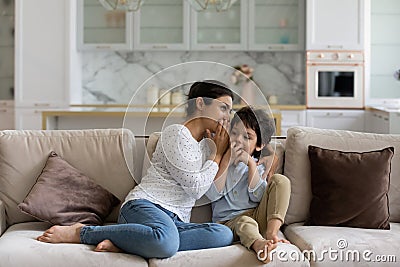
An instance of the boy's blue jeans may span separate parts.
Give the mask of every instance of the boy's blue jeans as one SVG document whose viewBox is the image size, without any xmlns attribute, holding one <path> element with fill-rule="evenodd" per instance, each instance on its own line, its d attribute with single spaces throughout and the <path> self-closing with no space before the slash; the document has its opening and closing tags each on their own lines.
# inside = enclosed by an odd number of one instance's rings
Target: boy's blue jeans
<svg viewBox="0 0 400 267">
<path fill-rule="evenodd" d="M 80 234 L 81 243 L 85 244 L 96 245 L 106 239 L 110 240 L 113 244 L 127 253 L 138 255 L 147 258 L 165 258 L 173 256 L 177 251 L 192 250 L 219 247 L 230 245 L 233 240 L 233 235 L 231 230 L 226 226 L 214 223 L 204 223 L 200 224 L 183 222 L 173 213 L 147 200 L 142 199 L 138 199 L 127 202 L 121 209 L 118 221 L 119 224 L 103 226 L 86 226 L 82 227 Z"/>
</svg>

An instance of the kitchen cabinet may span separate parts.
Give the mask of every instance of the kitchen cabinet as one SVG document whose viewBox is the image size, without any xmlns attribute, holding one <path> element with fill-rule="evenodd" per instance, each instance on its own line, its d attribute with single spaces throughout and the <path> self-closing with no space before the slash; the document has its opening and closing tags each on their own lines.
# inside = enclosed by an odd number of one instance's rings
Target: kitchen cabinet
<svg viewBox="0 0 400 267">
<path fill-rule="evenodd" d="M 384 112 L 378 112 L 366 111 L 366 117 L 365 126 L 366 132 L 374 133 L 387 134 L 389 133 L 389 114 Z"/>
<path fill-rule="evenodd" d="M 15 110 L 15 129 L 20 130 L 41 130 L 42 128 L 42 113 L 43 109 L 37 108 L 22 108 L 16 107 Z"/>
<path fill-rule="evenodd" d="M 223 50 L 246 50 L 247 46 L 247 34 L 246 34 L 248 18 L 248 0 L 239 0 L 234 3 L 227 11 L 217 12 L 214 10 L 197 12 L 191 7 L 191 24 L 190 22 L 191 30 L 191 50 L 216 50 L 214 51 Z"/>
<path fill-rule="evenodd" d="M 3 102 L 2 100 L 13 100 L 14 96 L 14 1 L 0 1 L 0 13 L 1 11 L 0 20 L 0 101 Z M 5 107 L 0 103 L 0 109 Z"/>
<path fill-rule="evenodd" d="M 271 51 L 282 50 L 291 50 L 298 51 L 304 49 L 304 16 L 305 12 L 304 7 L 304 0 L 274 0 L 270 1 L 260 0 L 255 0 L 253 1 L 249 1 L 249 50 Z"/>
<path fill-rule="evenodd" d="M 96 50 L 179 51 L 195 50 L 202 51 L 244 51 L 248 50 L 261 51 L 298 51 L 304 49 L 304 12 L 305 0 L 256 0 L 252 1 L 238 0 L 227 11 L 217 12 L 213 9 L 206 11 L 195 11 L 186 0 L 173 0 L 169 1 L 155 0 L 146 0 L 141 8 L 137 12 L 108 11 L 96 0 L 77 0 L 77 41 L 79 50 Z"/>
<path fill-rule="evenodd" d="M 0 101 L 0 130 L 10 130 L 14 129 L 14 112 L 13 101 Z"/>
<path fill-rule="evenodd" d="M 307 110 L 307 126 L 311 127 L 327 129 L 346 130 L 364 132 L 364 110 L 338 110 Z"/>
<path fill-rule="evenodd" d="M 306 5 L 306 50 L 364 50 L 365 16 L 365 0 L 307 0 Z"/>
<path fill-rule="evenodd" d="M 370 42 L 369 49 L 366 54 L 369 58 L 366 62 L 366 105 L 371 106 L 378 106 L 382 105 L 389 106 L 400 106 L 400 76 L 397 74 L 400 68 L 400 36 L 399 32 L 400 18 L 400 1 L 391 0 L 393 1 L 371 0 L 371 6 L 369 15 L 370 23 L 370 38 L 366 39 Z"/>
<path fill-rule="evenodd" d="M 37 129 L 42 125 L 36 121 L 41 121 L 41 114 L 33 111 L 39 109 L 64 107 L 69 105 L 69 89 L 70 84 L 69 75 L 71 70 L 69 67 L 71 40 L 68 38 L 69 34 L 69 0 L 39 0 L 31 1 L 15 0 L 16 9 L 15 24 L 16 28 L 15 51 L 15 67 L 18 71 L 15 75 L 15 125 L 16 129 Z"/>
<path fill-rule="evenodd" d="M 287 130 L 292 127 L 297 126 L 306 126 L 306 110 L 281 110 L 281 133 L 282 137 L 287 135 Z"/>
<path fill-rule="evenodd" d="M 105 9 L 98 0 L 78 0 L 77 5 L 77 46 L 79 50 L 131 50 L 133 47 L 133 12 L 125 12 L 120 10 L 116 11 L 110 11 Z"/>
<path fill-rule="evenodd" d="M 17 32 L 15 44 L 15 68 L 19 71 L 15 73 L 15 107 L 22 107 L 35 108 L 46 107 L 57 107 L 69 105 L 69 88 L 68 71 L 69 49 L 70 49 L 68 36 L 67 9 L 69 0 L 40 0 L 30 1 L 16 0 L 16 32 Z"/>
<path fill-rule="evenodd" d="M 162 0 L 146 0 L 138 12 L 134 12 L 134 35 L 133 37 L 135 50 L 189 50 L 189 41 L 190 22 L 189 18 L 190 12 L 190 4 L 185 0 L 172 0 L 168 1 Z"/>
<path fill-rule="evenodd" d="M 392 111 L 385 109 L 379 110 L 374 109 L 366 111 L 366 115 L 365 128 L 367 132 L 383 134 L 400 134 L 400 108 L 396 111 Z"/>
</svg>

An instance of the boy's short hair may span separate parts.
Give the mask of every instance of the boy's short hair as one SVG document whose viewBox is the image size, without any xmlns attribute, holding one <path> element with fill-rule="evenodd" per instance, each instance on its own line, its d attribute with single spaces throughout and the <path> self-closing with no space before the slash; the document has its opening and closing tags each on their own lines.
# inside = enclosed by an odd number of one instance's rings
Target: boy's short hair
<svg viewBox="0 0 400 267">
<path fill-rule="evenodd" d="M 236 123 L 242 122 L 246 128 L 250 128 L 254 130 L 256 134 L 257 138 L 256 146 L 260 147 L 263 145 L 267 145 L 271 140 L 272 135 L 275 133 L 275 123 L 274 119 L 269 116 L 264 110 L 260 109 L 255 109 L 250 106 L 245 106 L 236 112 L 231 122 L 231 129 Z M 259 158 L 261 151 L 254 151 L 253 156 Z"/>
</svg>

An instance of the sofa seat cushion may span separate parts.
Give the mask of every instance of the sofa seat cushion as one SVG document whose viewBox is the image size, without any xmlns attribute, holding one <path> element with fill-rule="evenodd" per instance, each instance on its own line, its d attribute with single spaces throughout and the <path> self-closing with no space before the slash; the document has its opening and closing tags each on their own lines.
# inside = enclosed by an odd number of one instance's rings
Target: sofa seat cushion
<svg viewBox="0 0 400 267">
<path fill-rule="evenodd" d="M 51 244 L 39 242 L 35 238 L 44 232 L 50 225 L 43 222 L 29 222 L 16 224 L 8 228 L 6 232 L 0 237 L 0 266 L 13 266 L 17 267 L 21 266 L 40 267 L 68 267 L 107 266 L 149 266 L 146 260 L 138 256 L 121 253 L 101 253 L 93 251 L 94 247 L 89 245 L 75 244 Z"/>
<path fill-rule="evenodd" d="M 377 263 L 375 256 L 382 255 L 387 256 L 394 255 L 398 261 L 400 257 L 400 223 L 390 223 L 391 230 L 367 229 L 344 227 L 316 226 L 305 226 L 301 223 L 296 223 L 286 227 L 284 233 L 287 238 L 302 251 L 314 251 L 316 256 L 320 258 L 315 261 L 311 261 L 311 266 L 396 266 L 395 262 L 390 262 L 386 256 L 386 262 L 381 262 Z M 330 258 L 334 259 L 334 256 L 330 257 L 328 253 L 330 249 L 332 255 L 336 254 L 338 256 L 343 255 L 343 261 L 339 260 L 330 260 Z M 324 261 L 320 261 L 323 250 L 327 251 L 324 257 Z M 358 259 L 354 255 L 359 253 L 360 257 L 360 262 L 352 259 Z M 350 260 L 346 262 L 346 254 L 348 259 Z M 364 252 L 366 258 L 363 259 Z M 334 249 L 338 252 L 333 252 Z"/>
<path fill-rule="evenodd" d="M 187 251 L 179 252 L 171 258 L 165 259 L 149 259 L 149 267 L 175 267 L 180 266 L 201 267 L 208 266 L 206 267 L 219 266 L 240 267 L 247 266 L 245 267 L 258 266 L 264 266 L 260 261 L 256 257 L 255 253 L 247 249 L 243 246 L 239 244 L 218 248 Z M 290 266 L 297 267 L 309 266 L 309 261 L 299 261 L 295 262 L 290 260 L 286 261 L 279 260 L 277 256 L 272 262 L 265 266 Z M 300 250 L 295 246 L 291 244 L 278 243 L 277 252 L 287 255 L 295 251 L 300 254 Z"/>
</svg>

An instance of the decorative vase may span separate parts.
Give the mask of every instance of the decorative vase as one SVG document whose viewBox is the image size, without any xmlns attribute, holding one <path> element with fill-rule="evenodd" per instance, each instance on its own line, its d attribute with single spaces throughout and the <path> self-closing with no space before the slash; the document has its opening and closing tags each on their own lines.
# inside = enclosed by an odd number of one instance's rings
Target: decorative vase
<svg viewBox="0 0 400 267">
<path fill-rule="evenodd" d="M 255 94 L 254 90 L 255 90 L 254 86 L 251 81 L 246 81 L 242 89 L 241 95 L 241 99 L 240 103 L 243 105 L 254 105 L 255 103 Z"/>
</svg>

